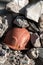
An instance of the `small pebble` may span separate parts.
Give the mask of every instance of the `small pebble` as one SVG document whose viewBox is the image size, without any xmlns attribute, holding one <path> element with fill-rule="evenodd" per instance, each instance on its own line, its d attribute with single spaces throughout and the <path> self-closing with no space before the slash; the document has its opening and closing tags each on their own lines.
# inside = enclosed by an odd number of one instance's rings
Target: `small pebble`
<svg viewBox="0 0 43 65">
<path fill-rule="evenodd" d="M 27 50 L 27 55 L 32 59 L 37 59 L 39 56 L 39 50 L 37 48 L 34 48 L 30 49 L 28 52 Z"/>
</svg>

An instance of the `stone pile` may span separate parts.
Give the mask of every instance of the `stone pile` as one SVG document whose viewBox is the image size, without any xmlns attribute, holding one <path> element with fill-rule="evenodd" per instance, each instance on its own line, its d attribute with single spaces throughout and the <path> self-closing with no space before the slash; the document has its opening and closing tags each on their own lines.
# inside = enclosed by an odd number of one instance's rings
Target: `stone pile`
<svg viewBox="0 0 43 65">
<path fill-rule="evenodd" d="M 0 5 L 0 65 L 43 65 L 43 0 L 0 0 L 0 3 L 3 3 L 1 4 Z"/>
</svg>

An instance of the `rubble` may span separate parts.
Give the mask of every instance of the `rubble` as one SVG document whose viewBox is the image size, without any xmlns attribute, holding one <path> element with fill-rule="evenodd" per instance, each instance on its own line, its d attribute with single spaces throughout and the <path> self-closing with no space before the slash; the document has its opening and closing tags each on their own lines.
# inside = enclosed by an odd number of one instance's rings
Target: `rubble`
<svg viewBox="0 0 43 65">
<path fill-rule="evenodd" d="M 0 65 L 43 65 L 43 0 L 0 0 Z"/>
</svg>

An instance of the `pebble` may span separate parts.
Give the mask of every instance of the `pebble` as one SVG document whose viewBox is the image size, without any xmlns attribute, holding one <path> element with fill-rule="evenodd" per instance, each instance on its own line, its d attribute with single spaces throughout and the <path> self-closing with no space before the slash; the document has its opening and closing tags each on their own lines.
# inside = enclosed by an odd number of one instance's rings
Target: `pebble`
<svg viewBox="0 0 43 65">
<path fill-rule="evenodd" d="M 34 47 L 41 47 L 41 44 L 39 35 L 37 33 L 33 33 L 32 35 L 31 33 L 31 42 Z"/>
<path fill-rule="evenodd" d="M 42 46 L 43 48 L 43 31 L 40 35 L 40 38 Z"/>
<path fill-rule="evenodd" d="M 39 30 L 37 26 L 35 25 L 37 24 L 30 21 L 29 24 L 28 30 L 29 29 L 31 30 L 32 29 L 32 31 L 39 32 Z M 30 29 L 30 28 L 31 28 L 31 29 Z"/>
<path fill-rule="evenodd" d="M 41 6 L 40 1 L 38 2 L 37 3 L 32 5 L 28 5 L 26 8 L 26 12 L 25 15 L 27 18 L 32 20 L 38 23 L 39 18 L 41 13 L 40 10 L 41 12 Z"/>
<path fill-rule="evenodd" d="M 39 56 L 39 50 L 37 48 L 34 48 L 30 49 L 28 52 L 27 50 L 27 55 L 32 59 L 37 59 Z"/>
<path fill-rule="evenodd" d="M 39 52 L 39 58 L 43 63 L 43 48 L 38 48 Z"/>
<path fill-rule="evenodd" d="M 11 27 L 12 16 L 10 14 L 8 15 L 4 16 L 6 15 L 2 16 L 0 16 L 0 39 L 6 31 L 7 29 Z M 10 21 L 10 22 L 9 23 L 9 21 Z"/>
<path fill-rule="evenodd" d="M 24 28 L 29 27 L 28 21 L 24 18 L 26 17 L 21 16 L 17 16 L 13 23 L 20 27 L 26 27 Z"/>
<path fill-rule="evenodd" d="M 4 43 L 6 43 L 11 49 L 18 50 L 23 50 L 27 49 L 26 46 L 28 43 L 30 39 L 30 34 L 28 30 L 24 28 L 12 28 L 11 31 L 10 29 L 6 35 L 5 40 L 4 38 Z"/>
<path fill-rule="evenodd" d="M 42 14 L 39 19 L 39 28 L 42 33 L 43 31 L 43 14 Z"/>
<path fill-rule="evenodd" d="M 0 36 L 1 38 L 8 27 L 8 24 L 6 19 L 5 21 L 5 16 L 2 18 L 0 15 Z"/>
</svg>

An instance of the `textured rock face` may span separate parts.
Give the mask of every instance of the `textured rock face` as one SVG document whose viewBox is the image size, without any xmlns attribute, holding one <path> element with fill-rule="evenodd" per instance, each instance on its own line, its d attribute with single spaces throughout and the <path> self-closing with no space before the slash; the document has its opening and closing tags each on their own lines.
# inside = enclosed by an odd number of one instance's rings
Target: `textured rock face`
<svg viewBox="0 0 43 65">
<path fill-rule="evenodd" d="M 20 13 L 18 12 L 29 3 L 29 0 L 13 0 L 13 2 L 8 3 L 6 7 L 6 9 L 10 9 L 12 11 L 16 13 Z"/>
<path fill-rule="evenodd" d="M 13 23 L 20 27 L 28 27 L 29 25 L 27 20 L 22 16 L 17 16 Z"/>
</svg>

